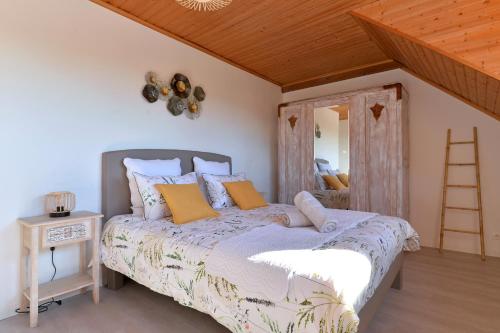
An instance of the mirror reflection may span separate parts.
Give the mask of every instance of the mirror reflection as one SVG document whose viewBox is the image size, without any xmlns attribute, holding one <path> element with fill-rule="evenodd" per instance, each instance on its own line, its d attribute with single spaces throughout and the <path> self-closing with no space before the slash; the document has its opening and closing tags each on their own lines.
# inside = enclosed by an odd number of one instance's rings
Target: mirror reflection
<svg viewBox="0 0 500 333">
<path fill-rule="evenodd" d="M 313 193 L 326 208 L 349 209 L 349 118 L 349 104 L 342 104 L 323 107 L 314 108 L 315 129 L 314 142 L 314 157 L 315 187 Z"/>
</svg>

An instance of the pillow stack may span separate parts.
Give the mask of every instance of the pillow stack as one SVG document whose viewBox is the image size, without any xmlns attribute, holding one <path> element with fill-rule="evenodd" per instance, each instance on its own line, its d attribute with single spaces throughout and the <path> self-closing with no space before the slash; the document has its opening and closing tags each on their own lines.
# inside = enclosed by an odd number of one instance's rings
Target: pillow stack
<svg viewBox="0 0 500 333">
<path fill-rule="evenodd" d="M 342 190 L 348 188 L 349 184 L 348 175 L 344 173 L 338 173 L 334 174 L 333 172 L 328 172 L 328 174 L 322 176 L 325 181 L 330 189 L 338 190 Z"/>
<path fill-rule="evenodd" d="M 252 209 L 267 206 L 266 202 L 250 182 L 242 174 L 230 175 L 230 166 L 228 162 L 220 162 L 206 161 L 195 156 L 193 160 L 195 171 L 181 176 L 180 159 L 164 160 L 145 160 L 126 158 L 123 162 L 127 169 L 133 214 L 144 216 L 145 220 L 152 221 L 171 216 L 175 224 L 181 224 L 201 219 L 215 217 L 220 214 L 214 209 L 228 208 L 237 205 L 241 209 Z"/>
<path fill-rule="evenodd" d="M 126 175 L 129 181 L 129 185 L 131 196 L 131 208 L 134 215 L 144 215 L 144 206 L 143 201 L 139 192 L 134 173 L 138 173 L 147 176 L 181 176 L 180 158 L 176 158 L 171 160 L 143 160 L 139 159 L 125 158 L 123 162 L 127 170 Z"/>
</svg>

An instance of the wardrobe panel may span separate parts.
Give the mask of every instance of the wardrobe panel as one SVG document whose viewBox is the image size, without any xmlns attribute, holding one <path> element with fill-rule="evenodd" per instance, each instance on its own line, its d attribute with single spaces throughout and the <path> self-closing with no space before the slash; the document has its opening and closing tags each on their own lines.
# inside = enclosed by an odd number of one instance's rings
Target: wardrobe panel
<svg viewBox="0 0 500 333">
<path fill-rule="evenodd" d="M 376 92 L 363 94 L 353 97 L 351 108 L 352 117 L 350 122 L 351 138 L 351 163 L 355 166 L 351 174 L 353 185 L 351 193 L 351 209 L 376 212 L 381 214 L 408 218 L 408 158 L 407 111 L 402 109 L 405 105 L 406 93 L 403 93 L 400 84 L 393 87 Z"/>
<path fill-rule="evenodd" d="M 314 156 L 314 119 L 313 104 L 310 103 L 297 105 L 280 107 L 279 116 L 279 146 L 278 153 L 279 175 L 279 194 L 278 198 L 280 203 L 285 203 L 292 204 L 294 196 L 299 192 L 303 190 L 312 190 L 314 182 L 313 160 Z"/>
</svg>

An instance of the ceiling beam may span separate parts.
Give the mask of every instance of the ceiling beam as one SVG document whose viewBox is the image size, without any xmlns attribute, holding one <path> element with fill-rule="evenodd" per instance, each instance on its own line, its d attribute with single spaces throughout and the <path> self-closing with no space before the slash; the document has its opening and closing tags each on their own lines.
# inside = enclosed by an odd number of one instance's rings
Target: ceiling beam
<svg viewBox="0 0 500 333">
<path fill-rule="evenodd" d="M 386 60 L 366 65 L 353 67 L 345 70 L 337 71 L 304 80 L 298 81 L 288 84 L 282 85 L 282 91 L 283 93 L 292 91 L 311 87 L 344 80 L 366 75 L 372 74 L 398 68 L 400 65 L 396 62 L 392 60 Z"/>
</svg>

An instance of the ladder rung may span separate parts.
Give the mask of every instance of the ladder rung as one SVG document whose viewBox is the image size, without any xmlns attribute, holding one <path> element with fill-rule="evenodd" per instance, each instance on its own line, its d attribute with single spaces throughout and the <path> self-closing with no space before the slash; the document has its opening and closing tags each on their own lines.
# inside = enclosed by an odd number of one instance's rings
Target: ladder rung
<svg viewBox="0 0 500 333">
<path fill-rule="evenodd" d="M 457 229 L 446 228 L 442 229 L 445 231 L 454 232 L 462 233 L 475 234 L 480 234 L 480 233 L 476 231 L 463 230 Z"/>
<path fill-rule="evenodd" d="M 446 185 L 447 187 L 460 188 L 477 188 L 477 186 L 475 185 L 459 185 L 453 184 L 455 185 L 448 185 L 450 184 Z"/>
<path fill-rule="evenodd" d="M 453 142 L 450 142 L 450 144 L 472 144 L 475 142 L 473 141 L 457 141 Z"/>
<path fill-rule="evenodd" d="M 476 165 L 476 163 L 448 163 L 448 166 L 472 166 Z"/>
<path fill-rule="evenodd" d="M 479 209 L 475 208 L 459 207 L 449 206 L 444 207 L 447 209 L 461 210 L 474 211 L 479 211 Z"/>
</svg>

